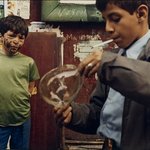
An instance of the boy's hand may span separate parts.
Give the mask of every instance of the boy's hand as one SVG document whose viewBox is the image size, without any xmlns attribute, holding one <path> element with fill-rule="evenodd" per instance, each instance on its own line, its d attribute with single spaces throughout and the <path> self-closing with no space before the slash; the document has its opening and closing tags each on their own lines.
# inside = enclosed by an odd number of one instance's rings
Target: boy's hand
<svg viewBox="0 0 150 150">
<path fill-rule="evenodd" d="M 98 49 L 96 50 L 95 50 L 91 53 L 85 58 L 84 57 L 83 61 L 79 64 L 78 69 L 81 75 L 83 75 L 87 77 L 89 77 L 95 74 L 98 70 L 100 66 L 101 59 L 102 57 L 103 51 L 102 49 Z"/>
<path fill-rule="evenodd" d="M 54 112 L 55 118 L 57 125 L 61 127 L 61 126 L 66 125 L 70 123 L 72 118 L 72 107 L 69 105 L 64 105 L 64 106 L 57 108 L 59 107 L 56 107 L 54 108 Z"/>
</svg>

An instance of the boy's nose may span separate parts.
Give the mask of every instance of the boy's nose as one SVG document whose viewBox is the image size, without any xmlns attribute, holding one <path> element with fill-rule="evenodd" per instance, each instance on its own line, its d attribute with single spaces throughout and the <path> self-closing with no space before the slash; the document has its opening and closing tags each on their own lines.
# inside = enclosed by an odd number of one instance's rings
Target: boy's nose
<svg viewBox="0 0 150 150">
<path fill-rule="evenodd" d="M 111 33 L 115 32 L 114 31 L 114 28 L 112 24 L 111 23 L 107 21 L 105 27 L 106 32 Z"/>
<path fill-rule="evenodd" d="M 16 36 L 13 41 L 16 43 L 18 43 L 20 39 L 18 36 Z"/>
</svg>

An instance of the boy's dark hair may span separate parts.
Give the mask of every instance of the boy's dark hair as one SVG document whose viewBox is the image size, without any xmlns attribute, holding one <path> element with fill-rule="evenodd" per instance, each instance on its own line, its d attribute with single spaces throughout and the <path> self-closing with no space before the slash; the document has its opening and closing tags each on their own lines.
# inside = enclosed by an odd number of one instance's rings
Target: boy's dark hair
<svg viewBox="0 0 150 150">
<path fill-rule="evenodd" d="M 126 10 L 127 11 L 131 14 L 133 14 L 134 11 L 142 4 L 144 4 L 148 6 L 150 10 L 150 0 L 96 0 L 96 6 L 98 10 L 103 11 L 106 9 L 107 4 L 113 4 L 121 8 Z"/>
<path fill-rule="evenodd" d="M 0 20 L 0 32 L 2 36 L 8 31 L 10 31 L 8 30 L 15 32 L 13 33 L 24 35 L 26 38 L 28 34 L 28 26 L 24 19 L 19 16 L 10 15 L 10 16 L 5 17 Z"/>
<path fill-rule="evenodd" d="M 101 11 L 101 12 L 105 10 L 107 6 L 107 4 L 113 4 L 127 11 L 131 14 L 133 14 L 140 5 L 143 4 L 147 5 L 149 9 L 149 12 L 148 21 L 150 25 L 150 0 L 96 0 L 96 6 L 99 11 Z"/>
</svg>

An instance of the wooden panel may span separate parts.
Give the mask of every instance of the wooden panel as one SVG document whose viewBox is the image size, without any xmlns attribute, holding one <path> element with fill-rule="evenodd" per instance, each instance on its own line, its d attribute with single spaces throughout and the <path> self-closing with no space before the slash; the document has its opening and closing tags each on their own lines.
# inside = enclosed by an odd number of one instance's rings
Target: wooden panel
<svg viewBox="0 0 150 150">
<path fill-rule="evenodd" d="M 53 150 L 57 149 L 57 130 L 51 106 L 50 106 L 42 100 L 42 99 L 38 91 L 38 94 L 32 97 L 31 100 L 31 115 L 32 119 L 31 134 L 31 144 L 30 149 L 33 150 Z M 55 33 L 49 33 L 45 32 L 43 33 L 39 32 L 35 32 L 33 33 L 29 33 L 29 35 L 22 49 L 22 52 L 27 55 L 30 56 L 35 60 L 39 70 L 41 78 L 46 72 L 59 65 L 60 58 L 58 58 L 58 57 L 60 53 L 60 40 L 57 38 Z"/>
<path fill-rule="evenodd" d="M 30 19 L 28 19 L 26 20 L 29 25 L 31 21 L 40 21 L 41 19 L 41 0 L 30 0 Z"/>
</svg>

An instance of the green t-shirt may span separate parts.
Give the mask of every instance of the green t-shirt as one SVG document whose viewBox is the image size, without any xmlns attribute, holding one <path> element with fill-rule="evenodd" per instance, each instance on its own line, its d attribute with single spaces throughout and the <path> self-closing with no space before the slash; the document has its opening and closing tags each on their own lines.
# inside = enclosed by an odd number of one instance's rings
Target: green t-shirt
<svg viewBox="0 0 150 150">
<path fill-rule="evenodd" d="M 30 94 L 28 90 L 29 82 L 39 79 L 39 75 L 37 67 L 33 59 L 32 58 L 27 56 L 20 53 L 14 56 L 10 57 L 0 53 L 0 126 L 7 126 L 11 125 L 14 126 L 22 124 L 29 116 L 30 114 L 30 101 L 29 103 Z"/>
</svg>

